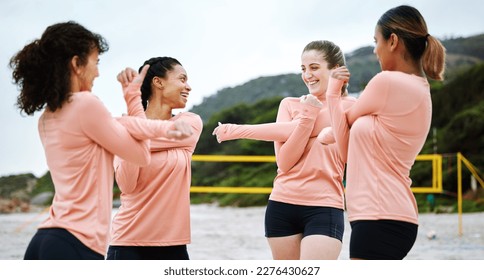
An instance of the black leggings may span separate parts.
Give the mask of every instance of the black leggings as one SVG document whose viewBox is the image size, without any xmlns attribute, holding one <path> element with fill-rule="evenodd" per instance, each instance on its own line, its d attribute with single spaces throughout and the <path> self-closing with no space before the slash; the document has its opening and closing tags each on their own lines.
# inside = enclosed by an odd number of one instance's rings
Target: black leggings
<svg viewBox="0 0 484 280">
<path fill-rule="evenodd" d="M 305 237 L 311 235 L 323 235 L 341 240 L 342 242 L 344 230 L 344 211 L 333 207 L 311 206 L 297 205 L 269 200 L 266 210 L 265 219 L 265 227 L 266 237 L 270 238 L 275 237 L 283 237 L 297 234 L 301 234 Z"/>
<path fill-rule="evenodd" d="M 417 224 L 393 220 L 359 220 L 350 223 L 352 230 L 350 240 L 350 258 L 374 260 L 401 260 L 406 256 L 413 246 L 417 238 L 418 226 Z"/>
<path fill-rule="evenodd" d="M 27 248 L 24 258 L 26 260 L 104 260 L 104 256 L 92 250 L 86 246 L 68 231 L 62 228 L 46 228 L 42 229 L 39 229 L 30 242 Z"/>
<path fill-rule="evenodd" d="M 177 246 L 109 246 L 107 257 L 108 260 L 189 260 L 189 256 L 187 250 L 187 245 L 179 245 Z"/>
</svg>

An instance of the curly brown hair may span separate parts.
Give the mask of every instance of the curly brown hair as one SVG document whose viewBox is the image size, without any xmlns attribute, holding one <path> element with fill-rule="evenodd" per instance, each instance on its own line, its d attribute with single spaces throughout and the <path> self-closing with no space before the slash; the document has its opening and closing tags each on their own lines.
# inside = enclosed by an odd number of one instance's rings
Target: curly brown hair
<svg viewBox="0 0 484 280">
<path fill-rule="evenodd" d="M 91 32 L 81 25 L 72 21 L 62 23 L 58 23 L 50 26 L 45 30 L 40 39 L 36 39 L 14 55 L 10 60 L 9 65 L 12 70 L 13 83 L 17 85 L 20 90 L 20 94 L 17 98 L 17 107 L 28 115 L 32 115 L 37 111 L 41 110 L 46 106 L 49 110 L 54 111 L 61 108 L 71 95 L 70 90 L 71 83 L 70 78 L 71 73 L 69 65 L 71 60 L 74 56 L 78 56 L 81 65 L 87 64 L 87 58 L 92 51 L 97 49 L 100 54 L 109 50 L 108 42 L 101 35 Z"/>
</svg>

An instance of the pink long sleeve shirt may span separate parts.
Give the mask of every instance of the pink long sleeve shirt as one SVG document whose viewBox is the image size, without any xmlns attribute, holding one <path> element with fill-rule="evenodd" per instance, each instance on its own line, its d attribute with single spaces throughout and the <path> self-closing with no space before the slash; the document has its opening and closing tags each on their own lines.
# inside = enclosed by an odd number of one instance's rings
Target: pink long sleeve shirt
<svg viewBox="0 0 484 280">
<path fill-rule="evenodd" d="M 171 120 L 183 120 L 192 126 L 193 135 L 183 140 L 172 140 L 161 138 L 151 140 L 151 163 L 147 166 L 141 167 L 115 156 L 115 172 L 118 185 L 121 191 L 121 205 L 113 220 L 110 245 L 125 246 L 170 246 L 187 244 L 191 242 L 190 224 L 190 196 L 191 174 L 191 158 L 203 128 L 202 120 L 198 115 L 186 112 L 175 116 Z"/>
<path fill-rule="evenodd" d="M 272 123 L 256 125 L 239 125 L 231 124 L 223 125 L 222 130 L 218 135 L 221 141 L 236 139 L 250 139 L 268 141 L 274 141 L 276 159 L 278 167 L 277 174 L 273 184 L 273 189 L 269 199 L 282 202 L 299 205 L 332 207 L 344 209 L 344 189 L 342 184 L 344 172 L 344 162 L 335 144 L 323 145 L 315 139 L 323 128 L 330 126 L 329 112 L 326 102 L 323 101 L 323 107 L 319 108 L 308 104 L 301 104 L 299 98 L 288 97 L 282 100 L 279 109 L 276 123 Z M 351 97 L 342 97 L 345 109 L 353 104 L 355 99 Z"/>
<path fill-rule="evenodd" d="M 123 117 L 117 120 L 113 118 L 104 105 L 95 95 L 89 92 L 78 92 L 72 94 L 70 101 L 54 112 L 45 109 L 38 122 L 38 129 L 48 165 L 55 188 L 55 193 L 48 217 L 38 228 L 46 228 L 60 227 L 66 229 L 92 250 L 102 255 L 106 252 L 111 219 L 114 175 L 113 162 L 114 153 L 127 160 L 143 166 L 150 162 L 149 143 L 149 138 L 166 136 L 166 131 L 172 127 L 173 123 L 166 121 L 150 121 L 132 117 Z M 134 108 L 141 103 L 139 86 L 130 86 L 131 93 L 125 96 L 129 107 Z"/>
<path fill-rule="evenodd" d="M 330 108 L 334 135 L 342 155 L 347 156 L 347 175 L 346 198 L 349 221 L 387 219 L 398 220 L 418 224 L 418 211 L 415 198 L 410 188 L 411 182 L 409 175 L 412 166 L 426 139 L 430 127 L 432 108 L 429 84 L 425 78 L 394 71 L 383 71 L 375 76 L 369 83 L 354 105 L 346 111 L 341 105 L 341 99 L 338 95 L 343 82 L 330 77 L 327 94 L 327 98 Z"/>
</svg>

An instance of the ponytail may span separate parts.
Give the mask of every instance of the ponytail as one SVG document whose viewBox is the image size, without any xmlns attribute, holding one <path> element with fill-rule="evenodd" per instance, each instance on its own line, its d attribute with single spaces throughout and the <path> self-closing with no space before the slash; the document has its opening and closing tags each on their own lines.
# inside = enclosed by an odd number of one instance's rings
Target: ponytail
<svg viewBox="0 0 484 280">
<path fill-rule="evenodd" d="M 429 78 L 440 81 L 444 80 L 445 64 L 445 49 L 441 42 L 437 39 L 432 36 L 428 35 L 427 38 L 427 46 L 423 54 L 422 59 L 422 63 L 423 69 L 425 73 Z"/>
<path fill-rule="evenodd" d="M 49 103 L 49 95 L 43 82 L 49 79 L 49 73 L 42 67 L 49 61 L 47 56 L 42 52 L 39 40 L 36 40 L 27 45 L 9 60 L 9 65 L 13 70 L 12 75 L 13 81 L 21 90 L 20 94 L 17 97 L 17 106 L 28 115 L 32 115 L 36 111 L 43 109 L 45 104 Z"/>
<path fill-rule="evenodd" d="M 415 61 L 421 63 L 423 70 L 428 78 L 436 80 L 443 80 L 445 68 L 445 49 L 438 39 L 428 34 L 427 24 L 419 11 L 412 6 L 402 5 L 389 10 L 382 15 L 377 24 L 380 28 L 384 38 L 388 39 L 393 32 L 402 39 L 407 51 Z"/>
<path fill-rule="evenodd" d="M 93 50 L 97 50 L 100 54 L 108 50 L 109 46 L 105 40 L 101 35 L 91 32 L 81 25 L 72 21 L 52 25 L 46 28 L 40 39 L 35 40 L 16 53 L 9 61 L 9 65 L 12 70 L 13 83 L 17 85 L 20 91 L 16 105 L 20 110 L 28 115 L 32 115 L 45 107 L 51 111 L 55 111 L 61 108 L 64 103 L 67 102 L 71 94 L 70 65 L 69 63 L 74 56 L 78 56 L 82 65 L 86 65 L 88 56 Z"/>
<path fill-rule="evenodd" d="M 177 59 L 170 57 L 154 57 L 149 59 L 145 61 L 141 67 L 139 67 L 139 73 L 145 65 L 151 65 L 143 81 L 141 88 L 141 93 L 142 105 L 145 111 L 149 101 L 152 95 L 152 81 L 155 76 L 157 77 L 164 78 L 166 77 L 168 72 L 173 70 L 175 65 L 182 65 Z"/>
</svg>

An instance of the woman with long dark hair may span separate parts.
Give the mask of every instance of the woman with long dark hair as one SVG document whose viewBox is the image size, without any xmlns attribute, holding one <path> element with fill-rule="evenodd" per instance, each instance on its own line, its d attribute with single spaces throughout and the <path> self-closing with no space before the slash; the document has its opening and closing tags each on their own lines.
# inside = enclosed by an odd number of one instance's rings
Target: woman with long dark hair
<svg viewBox="0 0 484 280">
<path fill-rule="evenodd" d="M 423 146 L 430 128 L 432 112 L 432 104 L 428 79 L 443 80 L 445 50 L 439 40 L 429 34 L 423 17 L 417 9 L 404 5 L 391 9 L 382 15 L 375 28 L 375 53 L 379 61 L 382 71 L 372 78 L 353 106 L 348 109 L 343 108 L 339 93 L 341 88 L 351 78 L 347 67 L 341 67 L 332 71 L 326 95 L 329 104 L 333 133 L 340 151 L 347 163 L 346 201 L 349 220 L 351 224 L 350 259 L 403 259 L 413 246 L 417 236 L 418 226 L 418 210 L 415 198 L 411 189 L 410 169 Z"/>
<path fill-rule="evenodd" d="M 193 133 L 190 137 L 182 140 L 173 140 L 165 138 L 152 139 L 150 144 L 151 160 L 149 165 L 141 167 L 119 157 L 115 157 L 115 170 L 116 180 L 121 191 L 121 205 L 112 222 L 111 239 L 106 259 L 113 260 L 189 260 L 187 245 L 191 242 L 190 213 L 191 159 L 203 127 L 202 119 L 196 114 L 188 112 L 182 112 L 174 115 L 172 110 L 185 108 L 191 89 L 188 83 L 188 75 L 185 69 L 178 60 L 170 57 L 155 57 L 146 61 L 140 69 L 149 65 L 149 69 L 141 87 L 143 111 L 148 119 L 158 120 L 183 121 L 191 126 Z"/>
<path fill-rule="evenodd" d="M 108 50 L 108 44 L 103 37 L 88 30 L 80 24 L 70 21 L 49 26 L 40 38 L 27 45 L 10 59 L 10 66 L 13 70 L 13 80 L 20 88 L 17 104 L 21 110 L 31 116 L 37 111 L 44 110 L 38 121 L 39 134 L 55 189 L 55 193 L 48 217 L 40 226 L 26 250 L 25 259 L 103 259 L 107 248 L 109 230 L 111 219 L 113 192 L 113 159 L 115 154 L 138 165 L 146 165 L 150 162 L 149 139 L 163 136 L 171 138 L 183 139 L 191 135 L 191 128 L 182 122 L 154 121 L 131 116 L 114 119 L 99 98 L 91 93 L 94 79 L 99 76 L 98 67 L 99 55 Z M 140 110 L 140 86 L 148 67 L 141 74 L 133 73 L 128 77 L 129 83 L 123 85 L 128 111 L 135 112 Z"/>
</svg>

